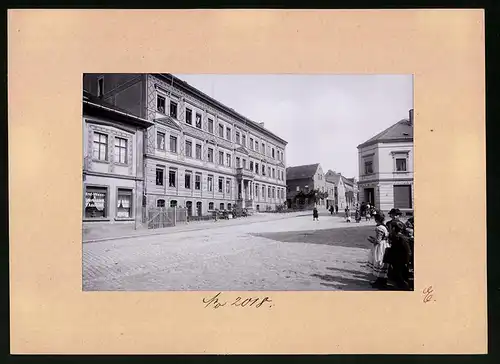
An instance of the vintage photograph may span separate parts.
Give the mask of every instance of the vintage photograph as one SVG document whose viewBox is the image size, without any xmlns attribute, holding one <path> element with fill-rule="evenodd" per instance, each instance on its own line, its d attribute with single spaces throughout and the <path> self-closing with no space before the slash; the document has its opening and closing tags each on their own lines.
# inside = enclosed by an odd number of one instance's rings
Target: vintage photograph
<svg viewBox="0 0 500 364">
<path fill-rule="evenodd" d="M 168 73 L 124 74 L 83 74 L 82 117 L 83 142 L 82 225 L 82 286 L 84 291 L 375 291 L 383 290 L 410 291 L 414 288 L 413 75 L 356 74 L 172 74 Z"/>
</svg>

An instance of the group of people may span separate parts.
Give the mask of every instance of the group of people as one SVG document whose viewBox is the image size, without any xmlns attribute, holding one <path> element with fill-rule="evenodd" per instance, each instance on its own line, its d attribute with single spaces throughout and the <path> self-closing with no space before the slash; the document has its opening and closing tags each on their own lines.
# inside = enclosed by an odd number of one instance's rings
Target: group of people
<svg viewBox="0 0 500 364">
<path fill-rule="evenodd" d="M 367 238 L 372 244 L 368 261 L 368 266 L 372 271 L 375 280 L 371 283 L 374 288 L 384 289 L 388 287 L 388 281 L 392 281 L 397 288 L 403 290 L 409 290 L 413 289 L 410 272 L 413 265 L 413 241 L 414 219 L 410 218 L 405 224 L 400 220 L 401 212 L 399 209 L 392 209 L 389 213 L 391 220 L 386 223 L 384 214 L 380 211 L 376 211 L 374 215 L 374 219 L 376 223 L 375 235 Z"/>
</svg>

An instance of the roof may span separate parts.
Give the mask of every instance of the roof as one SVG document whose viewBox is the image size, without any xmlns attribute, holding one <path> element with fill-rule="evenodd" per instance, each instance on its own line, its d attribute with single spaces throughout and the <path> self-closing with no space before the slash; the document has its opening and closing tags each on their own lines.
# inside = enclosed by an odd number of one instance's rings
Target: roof
<svg viewBox="0 0 500 364">
<path fill-rule="evenodd" d="M 101 116 L 109 118 L 119 122 L 123 122 L 137 127 L 146 128 L 154 125 L 151 121 L 144 119 L 132 114 L 127 110 L 119 108 L 112 104 L 105 102 L 101 98 L 91 95 L 88 91 L 84 90 L 83 95 L 83 110 L 84 114 L 89 114 Z"/>
<path fill-rule="evenodd" d="M 384 130 L 368 140 L 358 146 L 358 148 L 364 147 L 369 145 L 378 143 L 383 142 L 401 142 L 406 141 L 410 142 L 413 141 L 413 126 L 408 119 L 402 119 L 388 128 Z"/>
<path fill-rule="evenodd" d="M 338 185 L 341 175 L 340 173 L 337 173 L 331 170 L 329 170 L 325 175 L 325 180 L 328 182 L 333 183 Z"/>
<path fill-rule="evenodd" d="M 286 145 L 289 143 L 278 136 L 262 126 L 261 123 L 255 122 L 240 114 L 233 109 L 225 105 L 204 93 L 198 89 L 184 81 L 173 75 L 168 73 L 161 73 L 159 74 L 155 74 L 163 77 L 169 79 L 169 81 L 175 81 L 176 85 L 181 87 L 201 98 L 225 112 L 234 117 L 260 131 L 272 137 L 278 141 Z"/>
<path fill-rule="evenodd" d="M 301 179 L 308 178 L 312 178 L 315 174 L 319 166 L 319 162 L 315 164 L 305 165 L 289 167 L 286 170 L 286 179 L 288 180 Z"/>
</svg>

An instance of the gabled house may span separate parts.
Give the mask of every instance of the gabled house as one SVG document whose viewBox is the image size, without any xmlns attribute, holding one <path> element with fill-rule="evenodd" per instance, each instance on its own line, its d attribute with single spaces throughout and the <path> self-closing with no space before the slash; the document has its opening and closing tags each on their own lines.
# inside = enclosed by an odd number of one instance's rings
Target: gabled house
<svg viewBox="0 0 500 364">
<path fill-rule="evenodd" d="M 407 215 L 413 214 L 413 197 L 414 193 L 413 182 L 413 128 L 414 124 L 413 115 L 413 109 L 410 109 L 408 118 L 399 121 L 358 146 L 359 162 L 359 179 L 360 199 L 373 205 L 384 212 L 394 208 L 398 208 Z"/>
<path fill-rule="evenodd" d="M 315 190 L 323 193 L 327 192 L 326 183 L 322 167 L 318 162 L 314 164 L 304 165 L 289 167 L 286 170 L 287 194 L 287 203 L 289 207 L 295 206 L 293 205 L 297 203 L 296 197 L 302 193 L 307 194 Z M 318 206 L 326 207 L 326 199 L 322 198 L 318 200 Z M 305 205 L 312 205 L 314 202 L 312 198 L 307 198 L 303 201 Z"/>
<path fill-rule="evenodd" d="M 357 186 L 356 180 L 353 178 L 346 178 L 340 173 L 334 172 L 336 171 L 329 170 L 325 175 L 326 182 L 333 187 L 333 193 L 332 198 L 330 203 L 338 206 L 340 211 L 346 207 L 354 207 L 357 203 L 358 199 Z"/>
</svg>

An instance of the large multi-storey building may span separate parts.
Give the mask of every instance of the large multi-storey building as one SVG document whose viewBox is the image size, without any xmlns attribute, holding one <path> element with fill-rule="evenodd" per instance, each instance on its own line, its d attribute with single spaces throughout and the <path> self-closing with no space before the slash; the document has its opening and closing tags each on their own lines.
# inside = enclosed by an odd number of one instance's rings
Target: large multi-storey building
<svg viewBox="0 0 500 364">
<path fill-rule="evenodd" d="M 395 124 L 358 146 L 359 158 L 359 186 L 361 198 L 383 211 L 387 211 L 393 208 L 397 208 L 410 215 L 413 211 L 413 108 L 409 112 L 409 118 L 401 120 Z"/>
<path fill-rule="evenodd" d="M 153 123 L 147 130 L 144 140 L 144 159 L 145 181 L 143 203 L 145 207 L 164 207 L 185 206 L 190 215 L 202 215 L 216 209 L 230 209 L 235 206 L 262 211 L 275 208 L 286 201 L 286 175 L 285 170 L 287 142 L 265 128 L 264 124 L 252 121 L 171 74 L 84 74 L 84 89 L 110 103 L 128 111 Z"/>
</svg>

